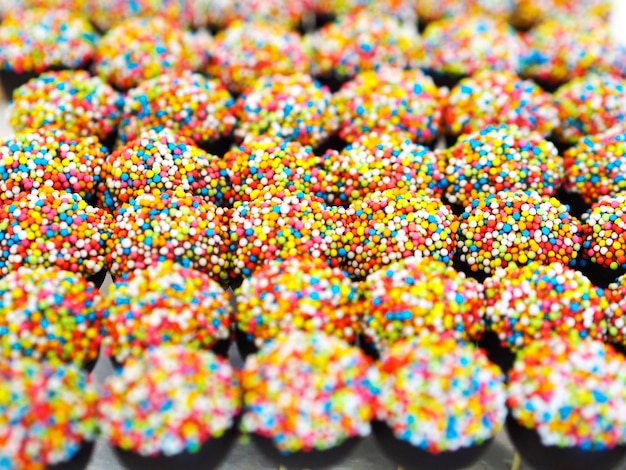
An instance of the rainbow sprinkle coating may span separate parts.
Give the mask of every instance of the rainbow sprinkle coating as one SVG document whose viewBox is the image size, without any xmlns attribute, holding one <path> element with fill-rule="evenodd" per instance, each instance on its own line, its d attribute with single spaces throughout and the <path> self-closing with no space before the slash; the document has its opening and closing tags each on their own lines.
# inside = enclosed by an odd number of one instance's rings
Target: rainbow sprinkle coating
<svg viewBox="0 0 626 470">
<path fill-rule="evenodd" d="M 522 350 L 535 340 L 549 338 L 553 336 L 574 336 L 602 340 L 606 329 L 604 313 L 609 306 L 602 289 L 598 289 L 582 274 L 557 262 L 544 266 L 538 261 L 519 268 L 511 265 L 505 269 L 498 269 L 491 278 L 486 279 L 484 283 L 486 303 L 486 319 L 489 326 L 498 336 L 503 347 L 516 351 Z"/>
<path fill-rule="evenodd" d="M 520 60 L 522 49 L 522 44 L 516 33 L 506 22 L 485 16 L 462 16 L 453 18 L 439 20 L 428 25 L 424 33 L 423 42 L 426 59 L 425 64 L 426 68 L 440 73 L 464 76 L 472 75 L 484 69 L 517 71 L 520 67 Z"/>
<path fill-rule="evenodd" d="M 169 129 L 177 134 L 192 139 L 199 145 L 208 144 L 221 138 L 230 136 L 237 122 L 232 109 L 235 103 L 229 92 L 218 80 L 206 78 L 200 74 L 188 71 L 166 73 L 140 83 L 137 87 L 129 90 L 124 105 L 120 128 L 120 141 L 124 143 L 135 139 L 142 133 L 151 129 L 158 131 Z"/>
<path fill-rule="evenodd" d="M 557 109 L 550 94 L 544 91 L 532 81 L 520 79 L 514 72 L 484 70 L 471 77 L 462 79 L 451 91 L 447 98 L 443 121 L 447 135 L 454 136 L 478 131 L 490 125 L 496 126 L 501 124 L 514 125 L 522 129 L 531 130 L 544 136 L 549 136 L 560 123 Z"/>
<path fill-rule="evenodd" d="M 291 142 L 275 136 L 262 135 L 258 137 L 250 137 L 238 147 L 234 148 L 224 156 L 230 180 L 235 201 L 253 201 L 262 197 L 269 192 L 273 194 L 282 190 L 310 192 L 314 194 L 321 191 L 319 170 L 317 169 L 319 158 L 315 156 L 311 148 L 296 142 Z"/>
<path fill-rule="evenodd" d="M 257 23 L 277 24 L 284 28 L 293 29 L 297 27 L 307 12 L 310 0 L 299 0 L 203 0 L 208 3 L 206 16 L 209 24 L 220 29 L 229 26 L 238 21 Z"/>
<path fill-rule="evenodd" d="M 168 130 L 160 132 L 150 130 L 138 138 L 120 147 L 108 157 L 102 171 L 102 177 L 105 187 L 102 197 L 107 207 L 113 209 L 144 194 L 181 190 L 217 205 L 228 205 L 230 201 L 230 191 L 227 166 L 224 161 L 201 150 L 190 139 L 179 137 Z"/>
<path fill-rule="evenodd" d="M 621 275 L 615 282 L 611 283 L 605 291 L 609 305 L 606 311 L 607 330 L 606 337 L 607 341 L 617 344 L 626 344 L 626 275 Z"/>
<path fill-rule="evenodd" d="M 540 134 L 512 126 L 503 125 L 496 127 L 489 126 L 472 134 L 462 136 L 457 144 L 441 153 L 447 160 L 446 179 L 449 184 L 445 191 L 449 203 L 465 206 L 490 194 L 496 194 L 501 191 L 532 190 L 542 195 L 552 196 L 560 186 L 564 175 L 563 161 L 553 143 L 544 139 Z"/>
<path fill-rule="evenodd" d="M 236 327 L 249 337 L 259 348 L 282 333 L 287 333 L 294 329 L 309 331 L 320 331 L 354 344 L 359 328 L 360 314 L 358 309 L 356 288 L 346 274 L 338 268 L 329 267 L 325 261 L 306 255 L 299 255 L 280 261 L 272 261 L 264 264 L 254 275 L 244 280 L 237 293 Z"/>
<path fill-rule="evenodd" d="M 10 124 L 17 132 L 45 127 L 58 128 L 82 137 L 96 136 L 103 140 L 116 131 L 120 118 L 124 98 L 98 77 L 91 77 L 87 71 L 73 71 L 47 72 L 32 80 L 15 91 L 13 95 L 13 104 L 10 109 Z"/>
<path fill-rule="evenodd" d="M 244 412 L 241 425 L 243 431 L 272 439 L 275 446 L 283 453 L 330 449 L 342 444 L 347 438 L 367 436 L 371 432 L 370 421 L 374 415 L 375 381 L 376 375 L 371 368 L 371 361 L 358 349 L 339 339 L 319 332 L 313 333 L 294 331 L 286 335 L 280 336 L 246 361 L 241 380 L 244 391 Z"/>
<path fill-rule="evenodd" d="M 500 192 L 479 200 L 473 200 L 459 219 L 458 249 L 461 261 L 466 263 L 473 272 L 493 273 L 499 267 L 505 268 L 510 264 L 522 266 L 535 260 L 546 264 L 557 261 L 567 265 L 575 261 L 582 242 L 582 228 L 580 222 L 568 214 L 568 206 L 561 204 L 557 199 L 541 195 L 532 191 Z"/>
<path fill-rule="evenodd" d="M 104 31 L 108 30 L 125 20 L 129 18 L 138 17 L 150 18 L 148 17 L 162 16 L 184 27 L 191 26 L 194 22 L 195 11 L 193 5 L 197 1 L 181 0 L 86 0 L 90 17 L 97 27 Z"/>
<path fill-rule="evenodd" d="M 100 326 L 101 320 L 99 312 L 100 298 L 98 291 L 93 285 L 78 275 L 54 267 L 48 268 L 39 267 L 35 268 L 21 267 L 0 280 L 0 353 L 4 358 L 31 357 L 40 360 L 58 361 L 84 366 L 98 359 L 100 343 Z"/>
<path fill-rule="evenodd" d="M 536 431 L 544 445 L 566 448 L 578 448 L 584 451 L 599 451 L 626 443 L 626 415 L 621 412 L 626 406 L 626 369 L 623 357 L 612 348 L 598 341 L 556 337 L 546 341 L 538 341 L 529 345 L 520 352 L 509 376 L 507 404 L 514 418 L 523 426 Z"/>
<path fill-rule="evenodd" d="M 14 12 L 3 20 L 0 30 L 0 68 L 15 72 L 19 74 L 29 72 L 40 73 L 52 68 L 79 68 L 87 65 L 94 55 L 96 47 L 97 35 L 92 27 L 86 19 L 69 11 L 36 8 L 31 10 Z"/>
<path fill-rule="evenodd" d="M 395 437 L 432 454 L 454 451 L 480 444 L 494 437 L 502 427 L 506 416 L 506 396 L 504 379 L 498 367 L 489 362 L 485 354 L 469 343 L 459 343 L 450 335 L 431 334 L 422 337 L 400 342 L 392 346 L 382 357 L 379 367 L 381 374 L 377 411 L 377 419 L 383 421 L 393 430 Z"/>
<path fill-rule="evenodd" d="M 210 75 L 219 78 L 231 91 L 239 93 L 244 92 L 255 84 L 256 80 L 260 77 L 283 74 L 305 73 L 309 72 L 310 62 L 309 53 L 300 35 L 274 24 L 236 22 L 216 35 L 211 52 L 211 60 L 208 66 L 207 70 Z"/>
<path fill-rule="evenodd" d="M 69 461 L 78 453 L 84 443 L 95 442 L 97 435 L 96 404 L 98 399 L 94 380 L 74 366 L 38 362 L 27 357 L 0 365 L 0 469 L 43 469 Z"/>
<path fill-rule="evenodd" d="M 94 62 L 94 68 L 101 78 L 121 89 L 126 89 L 136 86 L 143 81 L 173 71 L 198 70 L 204 65 L 205 53 L 201 51 L 200 42 L 189 32 L 163 17 L 131 18 L 120 23 L 108 32 L 99 42 Z"/>
<path fill-rule="evenodd" d="M 555 136 L 564 143 L 575 143 L 586 136 L 601 133 L 623 122 L 626 118 L 626 81 L 616 76 L 599 74 L 591 74 L 579 79 L 575 79 L 560 88 L 554 95 L 554 100 L 559 112 L 561 126 L 555 130 Z"/>
<path fill-rule="evenodd" d="M 43 129 L 38 131 L 26 131 L 0 141 L 0 201 L 5 202 L 15 199 L 22 192 L 32 192 L 44 187 L 77 194 L 86 200 L 96 195 L 101 179 L 101 171 L 106 155 L 106 149 L 102 147 L 96 137 L 79 138 L 65 130 Z"/>
<path fill-rule="evenodd" d="M 105 381 L 98 405 L 98 412 L 102 435 L 111 445 L 145 456 L 174 456 L 183 452 L 197 453 L 205 442 L 220 437 L 234 425 L 241 408 L 241 394 L 238 374 L 227 361 L 209 352 L 193 351 L 180 346 L 163 346 L 147 353 L 141 358 L 134 358 Z"/>
<path fill-rule="evenodd" d="M 573 18 L 581 18 L 608 19 L 614 3 L 610 0 L 579 0 L 575 1 L 569 0 L 516 0 L 515 9 L 513 15 L 510 19 L 511 23 L 520 29 L 526 30 L 540 22 L 550 21 L 552 17 L 557 17 L 561 20 L 567 20 Z"/>
<path fill-rule="evenodd" d="M 348 142 L 353 142 L 361 136 L 370 132 L 387 133 L 405 133 L 414 141 L 427 144 L 433 143 L 439 134 L 442 119 L 445 90 L 438 90 L 432 79 L 418 70 L 402 70 L 383 66 L 375 70 L 361 72 L 351 81 L 346 83 L 331 99 L 332 114 L 338 118 L 338 131 L 340 137 Z"/>
<path fill-rule="evenodd" d="M 22 192 L 12 200 L 0 205 L 0 276 L 4 276 L 22 266 L 43 267 L 55 266 L 64 270 L 90 276 L 96 274 L 105 268 L 106 245 L 112 220 L 111 215 L 104 210 L 90 206 L 79 195 L 56 191 L 46 187 L 42 187 L 31 193 Z"/>
<path fill-rule="evenodd" d="M 368 275 L 363 285 L 363 333 L 366 339 L 375 345 L 378 351 L 384 352 L 399 341 L 434 332 L 441 334 L 452 333 L 457 340 L 468 341 L 479 339 L 484 330 L 483 315 L 483 294 L 481 284 L 439 261 L 428 258 L 407 258 Z"/>
<path fill-rule="evenodd" d="M 261 198 L 256 198 L 248 202 L 236 204 L 230 217 L 230 249 L 233 257 L 232 274 L 235 278 L 241 276 L 248 277 L 267 261 L 283 259 L 303 253 L 308 253 L 313 257 L 326 259 L 332 267 L 337 267 L 342 250 L 342 242 L 347 226 L 346 211 L 342 208 L 327 206 L 318 198 L 299 192 L 282 191 L 274 193 L 267 193 Z"/>
<path fill-rule="evenodd" d="M 611 270 L 626 269 L 626 194 L 619 194 L 613 197 L 603 196 L 587 213 L 583 214 L 583 240 L 580 257 L 580 262 L 583 267 L 590 262 Z"/>
<path fill-rule="evenodd" d="M 118 209 L 116 218 L 111 227 L 111 235 L 108 245 L 107 262 L 114 280 L 120 279 L 138 269 L 145 269 L 154 263 L 171 260 L 180 264 L 184 267 L 204 272 L 217 281 L 227 281 L 230 263 L 227 242 L 227 219 L 225 210 L 199 198 L 185 193 L 179 189 L 158 194 L 143 194 Z"/>
<path fill-rule="evenodd" d="M 277 75 L 262 77 L 239 98 L 235 112 L 240 124 L 235 131 L 235 136 L 243 141 L 244 137 L 265 135 L 276 136 L 315 147 L 323 142 L 338 126 L 337 118 L 329 110 L 331 94 L 329 89 L 305 74 L 298 73 L 290 75 Z"/>
<path fill-rule="evenodd" d="M 402 69 L 421 66 L 423 59 L 423 51 L 420 38 L 415 25 L 405 24 L 393 17 L 366 11 L 362 11 L 344 16 L 308 36 L 307 40 L 312 49 L 312 74 L 318 76 L 336 77 L 342 79 L 353 77 L 363 71 L 376 69 L 382 66 L 390 66 Z"/>
<path fill-rule="evenodd" d="M 436 198 L 421 192 L 414 192 L 404 189 L 392 189 L 372 193 L 364 198 L 353 202 L 348 209 L 350 224 L 344 237 L 344 247 L 342 252 L 346 271 L 354 278 L 362 278 L 377 270 L 404 258 L 413 257 L 420 258 L 431 257 L 451 266 L 457 240 L 458 221 L 451 209 Z"/>
<path fill-rule="evenodd" d="M 580 194 L 587 204 L 594 204 L 601 196 L 614 196 L 626 190 L 626 130 L 621 126 L 616 126 L 605 132 L 597 135 L 583 137 L 576 145 L 564 153 L 564 160 L 566 177 L 564 181 L 564 189 Z"/>
<path fill-rule="evenodd" d="M 465 16 L 479 14 L 485 14 L 506 20 L 513 10 L 515 3 L 520 0 L 422 0 L 415 2 L 418 19 L 422 22 L 429 23 L 444 18 Z"/>
<path fill-rule="evenodd" d="M 208 350 L 220 341 L 230 339 L 230 297 L 223 288 L 204 273 L 183 267 L 168 260 L 134 272 L 123 281 L 112 285 L 102 307 L 105 313 L 103 324 L 105 335 L 103 343 L 105 354 L 122 364 L 130 357 L 142 357 L 147 350 L 169 344 L 182 345 L 195 350 Z"/>
<path fill-rule="evenodd" d="M 440 186 L 443 181 L 444 161 L 426 147 L 413 143 L 406 135 L 369 133 L 362 135 L 340 152 L 333 150 L 327 151 L 322 157 L 322 162 L 324 182 L 322 196 L 331 203 L 348 204 L 360 198 L 364 198 L 374 192 L 397 188 L 407 189 L 411 191 L 423 191 L 431 195 L 438 195 L 442 193 Z"/>
</svg>

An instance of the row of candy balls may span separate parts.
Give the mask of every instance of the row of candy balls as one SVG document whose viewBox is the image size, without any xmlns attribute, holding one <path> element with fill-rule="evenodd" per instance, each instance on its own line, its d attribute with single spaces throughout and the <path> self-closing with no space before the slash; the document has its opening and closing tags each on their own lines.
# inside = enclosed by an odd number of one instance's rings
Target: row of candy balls
<svg viewBox="0 0 626 470">
<path fill-rule="evenodd" d="M 395 437 L 433 455 L 479 445 L 493 438 L 503 425 L 508 410 L 523 427 L 536 431 L 544 445 L 600 451 L 626 442 L 626 426 L 622 411 L 626 405 L 626 381 L 623 357 L 599 341 L 561 338 L 534 342 L 520 353 L 506 385 L 498 368 L 489 362 L 485 354 L 468 343 L 458 342 L 450 336 L 429 335 L 398 343 L 384 354 L 380 364 L 373 364 L 362 352 L 340 340 L 320 333 L 294 332 L 276 339 L 248 360 L 240 373 L 214 354 L 175 346 L 160 347 L 132 360 L 105 381 L 101 394 L 96 393 L 94 380 L 73 367 L 21 358 L 0 363 L 0 427 L 4 441 L 22 444 L 0 446 L 0 458 L 7 468 L 61 463 L 74 457 L 82 445 L 92 443 L 100 433 L 114 448 L 147 457 L 198 454 L 206 442 L 229 433 L 241 414 L 241 431 L 269 439 L 281 453 L 320 451 L 338 447 L 347 439 L 368 436 L 373 418 L 384 422 L 392 430 Z"/>
<path fill-rule="evenodd" d="M 163 17 L 129 19 L 109 31 L 100 39 L 85 19 L 63 10 L 34 9 L 16 13 L 0 25 L 0 68 L 17 74 L 42 72 L 57 68 L 77 69 L 87 67 L 92 61 L 94 71 L 104 80 L 121 89 L 128 89 L 168 71 L 202 71 L 219 78 L 233 92 L 240 93 L 251 87 L 258 78 L 268 75 L 306 73 L 340 83 L 362 72 L 384 66 L 427 69 L 439 77 L 466 77 L 486 69 L 521 73 L 553 88 L 591 72 L 623 74 L 626 61 L 624 52 L 609 35 L 605 22 L 592 19 L 557 18 L 546 21 L 522 38 L 509 25 L 486 16 L 462 17 L 438 21 L 428 26 L 422 38 L 414 25 L 407 25 L 392 17 L 361 12 L 345 16 L 304 37 L 279 26 L 262 23 L 236 23 L 213 37 L 203 33 L 192 33 Z"/>
</svg>

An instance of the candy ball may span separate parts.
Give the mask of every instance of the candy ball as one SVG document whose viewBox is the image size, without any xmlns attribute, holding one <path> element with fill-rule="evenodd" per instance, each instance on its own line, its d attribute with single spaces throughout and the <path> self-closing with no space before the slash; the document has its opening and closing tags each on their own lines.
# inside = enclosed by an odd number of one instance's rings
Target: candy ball
<svg viewBox="0 0 626 470">
<path fill-rule="evenodd" d="M 626 194 L 619 194 L 613 197 L 604 197 L 592 206 L 591 210 L 583 215 L 584 230 L 580 261 L 584 267 L 589 262 L 614 271 L 626 268 Z"/>
</svg>

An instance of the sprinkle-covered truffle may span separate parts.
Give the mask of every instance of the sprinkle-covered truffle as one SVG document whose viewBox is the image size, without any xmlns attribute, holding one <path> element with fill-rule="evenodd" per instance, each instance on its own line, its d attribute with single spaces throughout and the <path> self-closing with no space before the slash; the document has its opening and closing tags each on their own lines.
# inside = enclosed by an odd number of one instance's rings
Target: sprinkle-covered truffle
<svg viewBox="0 0 626 470">
<path fill-rule="evenodd" d="M 6 275 L 22 266 L 43 267 L 55 266 L 64 270 L 90 276 L 98 273 L 105 268 L 106 247 L 112 218 L 108 212 L 88 205 L 79 195 L 54 190 L 47 187 L 42 187 L 31 193 L 22 192 L 12 200 L 0 205 L 0 276 Z"/>
<path fill-rule="evenodd" d="M 494 437 L 503 425 L 506 415 L 504 378 L 497 367 L 490 363 L 484 353 L 469 343 L 459 343 L 450 335 L 432 335 L 401 342 L 391 347 L 383 356 L 379 367 L 381 371 L 380 390 L 378 398 L 377 419 L 386 423 L 392 430 L 395 437 L 431 454 L 454 451 L 480 444 Z"/>
<path fill-rule="evenodd" d="M 453 18 L 440 20 L 428 25 L 425 31 L 423 40 L 426 57 L 425 67 L 438 73 L 462 76 L 472 75 L 481 70 L 486 69 L 502 71 L 506 70 L 515 71 L 520 68 L 520 57 L 522 50 L 522 44 L 515 31 L 504 20 L 498 20 L 485 16 L 460 16 Z"/>
<path fill-rule="evenodd" d="M 22 192 L 32 192 L 44 187 L 77 194 L 86 199 L 93 197 L 98 191 L 101 178 L 101 170 L 104 163 L 106 149 L 102 147 L 96 137 L 80 138 L 64 130 L 45 129 L 37 131 L 25 131 L 0 141 L 0 201 L 11 201 Z"/>
<path fill-rule="evenodd" d="M 580 222 L 568 214 L 568 207 L 560 203 L 557 199 L 544 196 L 532 191 L 518 191 L 514 192 L 503 192 L 473 201 L 459 218 L 458 248 L 461 261 L 466 263 L 472 271 L 490 274 L 500 267 L 505 267 L 513 263 L 521 267 L 535 260 L 545 264 L 558 261 L 566 265 L 572 263 L 576 258 L 582 242 L 582 228 Z"/>
<path fill-rule="evenodd" d="M 478 131 L 490 125 L 508 124 L 536 132 L 547 137 L 559 124 L 558 112 L 551 95 L 544 91 L 532 81 L 520 79 L 515 73 L 508 71 L 500 71 L 484 70 L 471 77 L 463 79 L 454 87 L 448 96 L 444 113 L 445 134 L 455 136 Z"/>
<path fill-rule="evenodd" d="M 575 79 L 563 86 L 555 93 L 554 98 L 562 125 L 555 130 L 555 136 L 564 143 L 575 143 L 586 136 L 601 133 L 626 120 L 626 81 L 616 76 L 599 74 L 591 74 L 579 79 Z"/>
<path fill-rule="evenodd" d="M 407 258 L 383 268 L 369 275 L 363 285 L 364 310 L 363 331 L 365 338 L 374 344 L 379 351 L 383 352 L 399 341 L 430 333 L 452 333 L 457 340 L 470 341 L 480 338 L 484 330 L 482 285 L 438 261 L 428 258 Z"/>
<path fill-rule="evenodd" d="M 606 338 L 607 342 L 618 344 L 626 345 L 626 275 L 621 275 L 615 282 L 611 283 L 605 291 L 609 305 L 606 311 L 607 333 Z"/>
<path fill-rule="evenodd" d="M 312 64 L 313 75 L 345 79 L 350 78 L 363 71 L 376 69 L 381 66 L 390 66 L 402 69 L 421 66 L 423 59 L 423 49 L 415 25 L 405 24 L 390 16 L 364 11 L 341 17 L 336 21 L 327 25 L 307 38 L 312 48 L 313 59 Z"/>
<path fill-rule="evenodd" d="M 199 198 L 179 190 L 174 192 L 165 192 L 158 194 L 144 194 L 119 208 L 116 218 L 111 227 L 111 237 L 108 243 L 107 263 L 115 280 L 138 269 L 145 269 L 154 263 L 172 260 L 187 268 L 195 269 L 208 274 L 214 279 L 224 281 L 228 278 L 229 260 L 227 241 L 227 220 L 225 210 Z"/>
<path fill-rule="evenodd" d="M 373 193 L 352 203 L 348 210 L 350 224 L 347 232 L 344 236 L 345 242 L 343 253 L 345 268 L 352 277 L 361 278 L 394 262 L 409 257 L 431 257 L 451 266 L 455 249 L 458 221 L 451 209 L 436 198 L 421 192 L 414 192 L 404 189 L 392 189 Z"/>
<path fill-rule="evenodd" d="M 227 89 L 218 80 L 206 78 L 200 74 L 187 71 L 166 73 L 140 83 L 137 87 L 129 90 L 125 102 L 120 128 L 120 140 L 124 143 L 135 139 L 143 132 L 153 129 L 157 131 L 169 129 L 181 136 L 187 137 L 201 145 L 208 144 L 231 135 L 236 124 L 236 119 L 232 111 L 234 101 Z"/>
<path fill-rule="evenodd" d="M 540 134 L 512 126 L 503 125 L 496 127 L 490 127 L 462 137 L 457 144 L 442 153 L 447 158 L 446 178 L 448 185 L 445 192 L 448 200 L 454 204 L 466 205 L 474 201 L 502 191 L 532 190 L 542 195 L 552 196 L 561 185 L 564 174 L 563 161 L 553 143 L 544 139 Z"/>
<path fill-rule="evenodd" d="M 626 365 L 623 358 L 612 348 L 598 341 L 569 339 L 556 337 L 548 341 L 536 341 L 521 351 L 509 376 L 507 404 L 514 419 L 523 426 L 537 432 L 543 445 L 569 448 L 576 447 L 586 451 L 599 451 L 626 443 L 626 415 L 622 412 L 626 407 Z"/>
<path fill-rule="evenodd" d="M 338 268 L 332 268 L 323 260 L 306 255 L 298 255 L 279 261 L 266 262 L 252 277 L 245 279 L 237 292 L 236 326 L 242 332 L 259 348 L 280 334 L 296 329 L 308 331 L 320 331 L 354 343 L 359 329 L 359 313 L 356 288 L 346 274 Z"/>
<path fill-rule="evenodd" d="M 84 137 L 96 136 L 103 140 L 116 131 L 119 123 L 123 101 L 122 95 L 115 91 L 98 77 L 92 77 L 86 71 L 62 71 L 44 73 L 16 90 L 13 95 L 13 104 L 10 109 L 10 125 L 18 132 L 30 129 L 39 129 L 45 127 L 56 128 Z"/>
<path fill-rule="evenodd" d="M 112 285 L 103 304 L 103 309 L 106 315 L 103 324 L 105 335 L 103 343 L 105 353 L 119 363 L 123 363 L 131 357 L 140 357 L 148 350 L 165 345 L 183 345 L 194 350 L 208 350 L 220 341 L 229 339 L 230 317 L 230 297 L 222 287 L 205 274 L 167 260 L 133 272 L 126 280 Z"/>
<path fill-rule="evenodd" d="M 245 409 L 241 425 L 243 431 L 271 439 L 280 452 L 289 453 L 327 450 L 342 444 L 348 438 L 366 436 L 370 433 L 370 421 L 374 415 L 374 401 L 375 387 L 370 378 L 370 361 L 360 350 L 337 338 L 320 333 L 308 333 L 295 331 L 274 340 L 247 360 L 242 375 Z"/>
<path fill-rule="evenodd" d="M 131 201 L 143 194 L 180 190 L 219 205 L 227 205 L 230 201 L 230 191 L 226 162 L 201 150 L 189 139 L 177 136 L 168 130 L 160 132 L 152 130 L 143 134 L 138 138 L 120 147 L 108 157 L 102 171 L 102 179 L 105 185 L 103 197 L 105 204 L 112 209 Z"/>
<path fill-rule="evenodd" d="M 141 358 L 133 359 L 105 381 L 98 405 L 98 412 L 102 435 L 113 446 L 144 456 L 174 456 L 184 452 L 197 453 L 206 442 L 213 438 L 219 438 L 234 425 L 241 408 L 241 395 L 238 375 L 226 360 L 222 359 L 210 352 L 193 351 L 180 346 L 165 346 L 147 353 Z"/>
<path fill-rule="evenodd" d="M 361 72 L 354 80 L 347 83 L 332 97 L 331 104 L 332 113 L 338 120 L 338 132 L 340 137 L 348 142 L 353 142 L 361 136 L 370 132 L 387 133 L 404 133 L 416 142 L 430 144 L 434 142 L 439 133 L 441 125 L 445 92 L 437 88 L 432 79 L 418 70 L 402 70 L 384 66 L 377 70 Z"/>
<path fill-rule="evenodd" d="M 83 444 L 88 445 L 96 440 L 98 429 L 96 414 L 97 393 L 94 380 L 74 366 L 38 362 L 28 357 L 1 364 L 0 372 L 0 467 L 4 469 L 40 469 L 49 468 L 65 463 L 73 458 L 80 450 Z"/>
<path fill-rule="evenodd" d="M 438 158 L 437 154 L 420 145 L 412 143 L 409 138 L 398 134 L 384 134 L 370 133 L 362 135 L 340 152 L 331 149 L 322 156 L 323 177 L 322 194 L 325 199 L 336 204 L 349 204 L 357 199 L 365 197 L 376 191 L 398 188 L 407 189 L 411 191 L 423 191 L 432 195 L 440 195 L 445 167 L 443 160 Z"/>
<path fill-rule="evenodd" d="M 0 353 L 4 358 L 31 357 L 37 360 L 59 361 L 84 366 L 98 359 L 100 341 L 100 297 L 95 286 L 77 275 L 54 267 L 47 268 L 39 267 L 35 268 L 23 267 L 0 280 Z"/>
<path fill-rule="evenodd" d="M 126 89 L 136 86 L 144 80 L 157 77 L 167 72 L 200 69 L 204 61 L 204 52 L 199 50 L 199 42 L 194 38 L 193 34 L 182 29 L 176 24 L 162 17 L 134 18 L 121 22 L 107 33 L 99 42 L 94 64 L 97 75 L 120 89 Z"/>
<path fill-rule="evenodd" d="M 327 87 L 312 79 L 309 75 L 297 73 L 290 75 L 275 75 L 262 77 L 238 99 L 236 114 L 239 119 L 239 124 L 235 132 L 236 137 L 243 139 L 250 136 L 268 135 L 280 137 L 315 147 L 323 142 L 338 126 L 337 118 L 329 110 L 331 94 Z"/>
<path fill-rule="evenodd" d="M 0 68 L 20 74 L 29 72 L 40 73 L 53 68 L 61 68 L 74 69 L 86 66 L 93 58 L 96 47 L 97 35 L 92 27 L 86 19 L 67 10 L 54 10 L 38 8 L 15 13 L 5 18 L 0 27 Z"/>
<path fill-rule="evenodd" d="M 581 273 L 558 262 L 543 266 L 540 262 L 534 262 L 523 267 L 510 266 L 496 271 L 493 277 L 486 279 L 484 284 L 486 301 L 486 320 L 490 327 L 497 335 L 502 345 L 515 351 L 521 350 L 534 340 L 547 339 L 553 336 L 572 336 L 602 340 L 606 329 L 604 314 L 608 304 L 603 291 L 597 288 Z"/>
<path fill-rule="evenodd" d="M 611 270 L 626 269 L 626 194 L 619 194 L 612 197 L 604 197 L 594 204 L 589 212 L 583 214 L 584 232 L 580 260 L 581 265 L 585 266 L 589 262 Z"/>
<path fill-rule="evenodd" d="M 257 79 L 261 77 L 282 74 L 289 75 L 295 73 L 308 73 L 310 65 L 310 58 L 301 36 L 277 25 L 260 23 L 248 23 L 236 22 L 230 27 L 216 35 L 211 54 L 211 60 L 207 69 L 210 75 L 217 77 L 233 92 L 240 93 L 253 86 Z"/>
</svg>

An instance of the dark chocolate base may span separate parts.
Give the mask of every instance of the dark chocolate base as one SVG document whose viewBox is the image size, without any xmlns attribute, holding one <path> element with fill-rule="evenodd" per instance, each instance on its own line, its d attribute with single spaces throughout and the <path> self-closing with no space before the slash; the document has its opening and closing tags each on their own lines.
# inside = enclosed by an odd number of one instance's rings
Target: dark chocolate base
<svg viewBox="0 0 626 470">
<path fill-rule="evenodd" d="M 376 361 L 380 359 L 381 355 L 380 352 L 376 346 L 371 340 L 367 339 L 364 335 L 360 334 L 358 338 L 358 345 L 365 355 L 371 358 Z"/>
<path fill-rule="evenodd" d="M 235 425 L 230 430 L 226 431 L 220 438 L 212 438 L 203 444 L 197 453 L 191 453 L 186 451 L 173 456 L 160 455 L 147 457 L 142 455 L 113 446 L 113 452 L 119 462 L 126 468 L 132 470 L 211 470 L 217 467 L 227 456 L 235 440 L 237 433 Z"/>
<path fill-rule="evenodd" d="M 610 449 L 598 451 L 586 451 L 579 448 L 571 447 L 564 448 L 555 446 L 547 446 L 542 443 L 538 434 L 535 430 L 524 427 L 509 414 L 506 421 L 506 429 L 511 440 L 525 462 L 537 470 L 609 470 L 616 467 L 626 455 L 626 446 L 620 446 Z"/>
<path fill-rule="evenodd" d="M 582 218 L 580 217 L 592 207 L 588 204 L 587 204 L 579 193 L 568 192 L 563 189 L 559 189 L 556 193 L 555 197 L 562 203 L 567 205 L 569 208 L 569 214 L 577 218 Z"/>
<path fill-rule="evenodd" d="M 450 89 L 454 88 L 462 79 L 467 77 L 467 75 L 461 74 L 444 73 L 430 69 L 425 69 L 424 72 L 433 79 L 437 87 L 446 87 Z"/>
<path fill-rule="evenodd" d="M 444 137 L 445 147 L 448 148 L 452 147 L 457 144 L 458 140 L 459 140 L 459 136 L 455 136 L 448 134 L 447 133 Z"/>
<path fill-rule="evenodd" d="M 95 446 L 95 442 L 84 442 L 81 446 L 79 450 L 70 460 L 56 464 L 46 466 L 46 470 L 84 470 L 88 465 L 91 459 Z"/>
<path fill-rule="evenodd" d="M 210 141 L 199 142 L 198 145 L 201 149 L 208 153 L 219 157 L 223 157 L 235 144 L 234 134 L 228 136 L 223 136 L 216 140 Z"/>
<path fill-rule="evenodd" d="M 86 277 L 87 281 L 91 282 L 97 289 L 101 288 L 104 282 L 106 277 L 107 271 L 106 269 L 103 269 L 96 274 Z"/>
<path fill-rule="evenodd" d="M 344 84 L 350 81 L 351 77 L 341 76 L 334 73 L 328 73 L 315 76 L 315 80 L 328 87 L 332 93 L 338 92 Z"/>
<path fill-rule="evenodd" d="M 235 333 L 235 337 L 238 350 L 241 357 L 245 360 L 249 356 L 253 355 L 257 353 L 259 349 L 254 343 L 253 339 L 249 335 L 238 328 L 236 328 Z"/>
<path fill-rule="evenodd" d="M 384 422 L 374 421 L 373 426 L 374 434 L 378 443 L 386 456 L 406 470 L 430 470 L 437 469 L 454 470 L 468 467 L 476 463 L 487 450 L 493 439 L 488 440 L 474 446 L 460 449 L 455 451 L 446 451 L 436 454 L 430 453 L 396 437 L 390 427 Z"/>
<path fill-rule="evenodd" d="M 318 145 L 314 149 L 314 155 L 322 155 L 329 150 L 335 150 L 340 152 L 348 146 L 348 142 L 343 139 L 337 135 L 331 135 Z"/>
<path fill-rule="evenodd" d="M 261 453 L 270 460 L 275 463 L 291 469 L 321 469 L 337 464 L 346 458 L 355 448 L 360 441 L 360 438 L 349 438 L 337 446 L 326 450 L 314 450 L 307 452 L 298 452 L 287 454 L 281 453 L 275 446 L 271 439 L 254 434 L 251 434 L 252 441 Z"/>
<path fill-rule="evenodd" d="M 515 361 L 516 355 L 512 350 L 503 346 L 495 332 L 488 330 L 483 335 L 476 345 L 485 352 L 489 360 L 500 368 L 505 375 L 511 370 Z"/>
<path fill-rule="evenodd" d="M 619 277 L 626 273 L 626 269 L 621 268 L 616 270 L 611 269 L 606 267 L 600 266 L 587 260 L 578 260 L 577 263 L 576 268 L 586 276 L 597 287 L 605 289 L 612 283 L 616 281 Z"/>
</svg>

